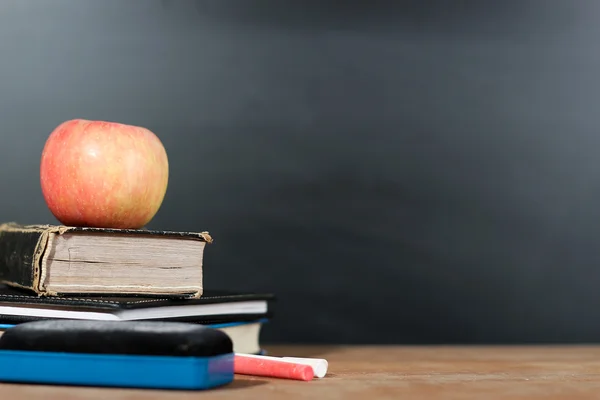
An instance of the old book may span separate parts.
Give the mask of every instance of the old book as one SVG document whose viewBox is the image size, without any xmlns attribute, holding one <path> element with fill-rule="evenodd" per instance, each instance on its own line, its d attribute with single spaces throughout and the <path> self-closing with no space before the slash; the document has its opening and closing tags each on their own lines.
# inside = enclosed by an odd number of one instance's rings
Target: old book
<svg viewBox="0 0 600 400">
<path fill-rule="evenodd" d="M 213 241 L 208 232 L 176 232 L 138 229 L 113 229 L 40 225 L 21 225 L 14 223 L 0 224 L 0 282 L 31 291 L 43 296 L 51 296 L 81 294 L 116 295 L 149 295 L 199 298 L 203 291 L 203 260 L 205 245 Z"/>
</svg>

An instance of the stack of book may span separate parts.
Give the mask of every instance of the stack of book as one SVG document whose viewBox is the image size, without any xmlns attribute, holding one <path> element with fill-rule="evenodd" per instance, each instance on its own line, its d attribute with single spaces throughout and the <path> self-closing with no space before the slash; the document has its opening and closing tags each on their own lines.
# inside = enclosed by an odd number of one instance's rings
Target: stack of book
<svg viewBox="0 0 600 400">
<path fill-rule="evenodd" d="M 232 339 L 235 352 L 261 354 L 260 333 L 262 327 L 272 316 L 269 306 L 274 297 L 271 293 L 242 293 L 211 289 L 205 290 L 203 283 L 203 259 L 206 245 L 213 242 L 208 232 L 177 232 L 136 229 L 111 229 L 6 223 L 0 225 L 0 332 L 19 323 L 43 319 L 132 320 L 182 321 L 206 325 L 226 332 Z"/>
</svg>

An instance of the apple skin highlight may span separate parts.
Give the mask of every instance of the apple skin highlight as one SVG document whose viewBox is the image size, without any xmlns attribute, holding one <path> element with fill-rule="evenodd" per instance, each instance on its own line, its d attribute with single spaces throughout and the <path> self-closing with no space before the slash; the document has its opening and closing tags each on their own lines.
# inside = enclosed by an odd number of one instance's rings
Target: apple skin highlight
<svg viewBox="0 0 600 400">
<path fill-rule="evenodd" d="M 146 128 L 113 122 L 74 119 L 62 123 L 51 132 L 42 151 L 40 170 L 40 179 L 43 196 L 51 212 L 63 225 L 121 229 L 140 229 L 151 221 L 161 206 L 168 186 L 169 166 L 166 150 L 157 136 Z"/>
</svg>

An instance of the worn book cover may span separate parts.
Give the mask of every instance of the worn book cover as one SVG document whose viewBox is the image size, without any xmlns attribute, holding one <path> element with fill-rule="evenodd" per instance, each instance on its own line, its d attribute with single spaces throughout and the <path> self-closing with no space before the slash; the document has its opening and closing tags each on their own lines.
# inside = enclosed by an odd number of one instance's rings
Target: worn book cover
<svg viewBox="0 0 600 400">
<path fill-rule="evenodd" d="M 203 258 L 205 244 L 213 242 L 208 232 L 178 232 L 138 229 L 111 229 L 46 225 L 20 225 L 16 223 L 5 223 L 0 225 L 0 282 L 31 291 L 41 296 L 52 296 L 72 294 L 175 296 L 198 298 L 202 295 Z"/>
</svg>

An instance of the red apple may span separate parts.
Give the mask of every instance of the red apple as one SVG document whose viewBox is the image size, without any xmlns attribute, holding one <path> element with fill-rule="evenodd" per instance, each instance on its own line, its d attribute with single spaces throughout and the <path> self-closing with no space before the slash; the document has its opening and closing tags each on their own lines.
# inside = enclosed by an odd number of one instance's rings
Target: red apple
<svg viewBox="0 0 600 400">
<path fill-rule="evenodd" d="M 43 196 L 52 214 L 64 225 L 111 228 L 141 228 L 153 218 L 162 204 L 167 189 L 169 170 L 167 154 L 163 145 L 156 135 L 146 128 L 111 122 L 76 119 L 61 123 L 49 136 L 42 153 L 40 171 Z"/>
</svg>

